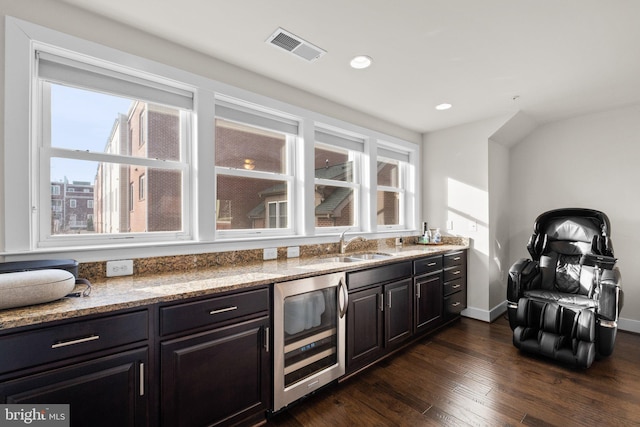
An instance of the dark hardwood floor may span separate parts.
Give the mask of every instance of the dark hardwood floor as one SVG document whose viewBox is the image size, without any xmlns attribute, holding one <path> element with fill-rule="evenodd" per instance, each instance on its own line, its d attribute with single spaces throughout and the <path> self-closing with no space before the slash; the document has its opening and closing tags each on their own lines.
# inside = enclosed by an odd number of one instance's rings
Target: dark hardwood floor
<svg viewBox="0 0 640 427">
<path fill-rule="evenodd" d="M 449 327 L 418 342 L 394 356 L 343 382 L 322 391 L 268 420 L 267 426 L 473 426 L 523 425 L 534 426 L 640 426 L 640 335 L 619 332 L 613 356 L 597 361 L 587 370 L 567 367 L 553 361 L 520 353 L 511 343 L 511 331 L 504 317 L 491 324 L 464 318 Z"/>
</svg>

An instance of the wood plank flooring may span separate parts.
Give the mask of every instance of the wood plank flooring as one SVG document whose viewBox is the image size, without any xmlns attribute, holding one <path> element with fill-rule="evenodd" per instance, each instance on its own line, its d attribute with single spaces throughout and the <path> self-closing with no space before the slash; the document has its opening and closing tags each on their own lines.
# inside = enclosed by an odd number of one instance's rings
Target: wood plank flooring
<svg viewBox="0 0 640 427">
<path fill-rule="evenodd" d="M 342 383 L 320 392 L 270 419 L 266 426 L 298 427 L 303 426 L 516 426 L 640 426 L 640 335 L 619 331 L 613 356 L 595 362 L 588 370 L 567 367 L 550 360 L 521 353 L 513 345 L 508 321 L 503 317 L 491 324 L 463 318 L 451 326 L 414 344 L 401 352 Z"/>
</svg>

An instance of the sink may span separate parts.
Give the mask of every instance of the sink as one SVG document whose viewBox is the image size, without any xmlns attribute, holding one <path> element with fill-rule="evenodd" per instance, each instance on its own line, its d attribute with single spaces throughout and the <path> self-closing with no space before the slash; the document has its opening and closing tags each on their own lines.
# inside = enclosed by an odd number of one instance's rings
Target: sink
<svg viewBox="0 0 640 427">
<path fill-rule="evenodd" d="M 358 259 L 354 257 L 348 256 L 333 256 L 335 257 L 323 258 L 317 261 L 320 262 L 343 262 L 345 263 L 362 261 L 362 259 Z"/>
<path fill-rule="evenodd" d="M 360 254 L 356 254 L 350 255 L 350 257 L 359 259 L 360 260 L 369 260 L 386 259 L 392 257 L 392 255 L 391 254 L 379 253 L 364 253 Z"/>
</svg>

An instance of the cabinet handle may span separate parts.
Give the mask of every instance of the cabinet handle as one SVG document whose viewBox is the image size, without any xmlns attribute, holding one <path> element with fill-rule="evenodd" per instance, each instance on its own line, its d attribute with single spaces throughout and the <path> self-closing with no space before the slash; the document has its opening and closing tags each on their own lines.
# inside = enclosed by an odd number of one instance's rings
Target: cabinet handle
<svg viewBox="0 0 640 427">
<path fill-rule="evenodd" d="M 92 341 L 100 339 L 99 335 L 92 335 L 87 337 L 76 339 L 65 341 L 58 342 L 50 346 L 53 349 L 69 346 L 78 344 Z"/>
<path fill-rule="evenodd" d="M 381 312 L 384 311 L 384 293 L 380 293 L 379 295 L 378 293 L 379 303 L 379 309 Z"/>
<path fill-rule="evenodd" d="M 460 305 L 460 302 L 455 302 L 457 303 L 452 304 L 452 307 L 456 307 Z"/>
<path fill-rule="evenodd" d="M 264 346 L 266 352 L 269 353 L 270 351 L 270 341 L 269 337 L 270 329 L 269 327 L 265 327 L 264 330 L 264 335 L 265 339 Z"/>
<path fill-rule="evenodd" d="M 237 310 L 239 308 L 236 306 L 231 306 L 229 307 L 213 310 L 208 314 L 213 315 L 231 311 Z"/>
<path fill-rule="evenodd" d="M 387 304 L 388 308 L 391 308 L 392 307 L 391 300 L 391 291 L 388 291 L 388 296 L 387 300 L 388 298 Z"/>
<path fill-rule="evenodd" d="M 421 297 L 421 288 L 420 283 L 416 283 L 416 296 L 419 300 Z"/>
<path fill-rule="evenodd" d="M 455 284 L 457 285 L 453 285 L 452 288 L 455 289 L 459 288 L 462 286 L 459 284 Z"/>
<path fill-rule="evenodd" d="M 456 261 L 460 260 L 462 258 L 459 256 L 455 257 L 454 256 L 453 260 Z"/>
<path fill-rule="evenodd" d="M 430 262 L 432 263 L 428 263 L 427 266 L 429 267 L 437 265 L 437 262 Z"/>
<path fill-rule="evenodd" d="M 139 396 L 144 396 L 145 392 L 145 388 L 144 377 L 145 379 L 144 370 L 144 363 L 140 363 L 139 366 L 139 379 L 140 377 L 139 384 Z"/>
<path fill-rule="evenodd" d="M 462 271 L 459 270 L 452 272 L 453 275 L 457 275 L 462 273 L 460 272 Z"/>
</svg>

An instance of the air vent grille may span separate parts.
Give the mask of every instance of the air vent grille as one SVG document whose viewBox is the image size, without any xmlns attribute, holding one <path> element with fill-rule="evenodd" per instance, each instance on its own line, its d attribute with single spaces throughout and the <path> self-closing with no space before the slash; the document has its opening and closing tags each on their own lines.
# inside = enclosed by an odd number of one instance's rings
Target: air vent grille
<svg viewBox="0 0 640 427">
<path fill-rule="evenodd" d="M 316 60 L 326 53 L 326 51 L 279 27 L 266 41 L 267 43 L 285 50 L 299 57 L 311 62 Z"/>
</svg>

